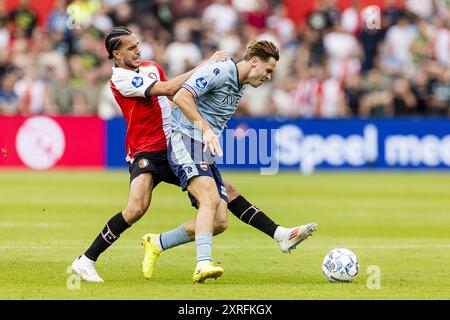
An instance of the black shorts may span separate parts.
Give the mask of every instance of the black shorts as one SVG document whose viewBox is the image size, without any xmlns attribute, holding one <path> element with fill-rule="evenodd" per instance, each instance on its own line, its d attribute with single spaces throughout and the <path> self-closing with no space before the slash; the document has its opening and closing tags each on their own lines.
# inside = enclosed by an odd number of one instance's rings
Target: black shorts
<svg viewBox="0 0 450 320">
<path fill-rule="evenodd" d="M 171 168 L 168 160 L 167 151 L 157 151 L 155 152 L 143 152 L 136 155 L 132 164 L 129 164 L 130 179 L 130 183 L 137 177 L 141 174 L 146 173 L 152 173 L 153 177 L 153 184 L 152 189 L 155 189 L 160 182 L 164 182 L 178 186 L 180 186 L 180 181 L 178 177 L 174 174 Z M 198 209 L 198 203 L 196 199 L 188 191 L 188 196 L 190 200 L 192 206 Z"/>
<path fill-rule="evenodd" d="M 178 186 L 180 185 L 179 179 L 172 171 L 169 165 L 167 155 L 167 151 L 157 151 L 153 152 L 143 152 L 136 155 L 132 164 L 129 164 L 130 179 L 130 183 L 137 177 L 141 174 L 146 173 L 152 173 L 153 177 L 153 190 L 160 182 L 164 182 Z"/>
<path fill-rule="evenodd" d="M 181 190 L 186 191 L 191 179 L 198 176 L 207 176 L 212 178 L 215 182 L 219 197 L 228 203 L 227 191 L 219 169 L 216 164 L 214 158 L 209 151 L 205 153 L 203 152 L 204 144 L 195 140 L 191 137 L 180 132 L 173 131 L 169 144 L 168 155 L 168 160 L 173 173 L 179 178 Z M 189 192 L 189 197 L 193 206 L 198 208 L 198 202 Z"/>
</svg>

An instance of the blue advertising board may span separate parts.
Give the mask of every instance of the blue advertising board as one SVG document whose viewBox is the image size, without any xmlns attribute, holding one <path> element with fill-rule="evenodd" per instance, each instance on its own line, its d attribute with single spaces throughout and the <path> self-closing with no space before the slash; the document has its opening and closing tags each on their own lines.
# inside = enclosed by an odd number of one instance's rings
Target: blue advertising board
<svg viewBox="0 0 450 320">
<path fill-rule="evenodd" d="M 125 145 L 126 128 L 126 124 L 124 118 L 119 117 L 107 121 L 106 130 L 106 164 L 107 168 L 118 168 L 127 167 L 127 164 L 125 160 L 126 156 Z"/>
<path fill-rule="evenodd" d="M 242 118 L 231 120 L 221 138 L 225 156 L 216 160 L 222 168 L 239 169 L 258 169 L 267 174 L 275 173 L 280 169 L 296 169 L 306 172 L 318 169 L 450 169 L 450 120 L 442 119 L 322 119 L 306 120 L 286 120 Z M 125 124 L 122 118 L 108 121 L 107 132 L 107 166 L 112 168 L 126 165 L 124 144 Z"/>
</svg>

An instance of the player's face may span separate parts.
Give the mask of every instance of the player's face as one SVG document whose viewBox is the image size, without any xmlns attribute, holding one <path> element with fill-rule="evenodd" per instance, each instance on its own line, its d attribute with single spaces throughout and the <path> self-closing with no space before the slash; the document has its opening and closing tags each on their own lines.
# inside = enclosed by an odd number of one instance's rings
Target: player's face
<svg viewBox="0 0 450 320">
<path fill-rule="evenodd" d="M 141 51 L 139 47 L 139 43 L 136 36 L 133 34 L 121 38 L 121 47 L 117 50 L 115 55 L 118 67 L 121 67 L 134 70 L 140 66 L 141 60 Z"/>
<path fill-rule="evenodd" d="M 251 60 L 252 66 L 251 64 L 251 69 L 248 76 L 248 83 L 254 87 L 258 87 L 266 81 L 271 79 L 276 66 L 276 60 L 272 57 L 266 62 L 257 57 L 253 57 Z"/>
</svg>

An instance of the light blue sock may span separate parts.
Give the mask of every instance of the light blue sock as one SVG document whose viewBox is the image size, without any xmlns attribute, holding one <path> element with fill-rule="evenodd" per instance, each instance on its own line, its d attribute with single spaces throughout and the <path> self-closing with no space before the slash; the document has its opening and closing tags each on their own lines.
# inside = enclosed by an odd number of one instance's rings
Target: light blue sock
<svg viewBox="0 0 450 320">
<path fill-rule="evenodd" d="M 162 233 L 159 238 L 160 243 L 161 247 L 162 250 L 166 250 L 173 247 L 186 243 L 191 241 L 183 225 L 178 226 L 180 227 L 174 229 L 167 232 Z"/>
<path fill-rule="evenodd" d="M 197 262 L 203 261 L 207 260 L 212 261 L 212 233 L 206 232 L 203 232 L 196 234 L 195 238 L 196 244 Z"/>
</svg>

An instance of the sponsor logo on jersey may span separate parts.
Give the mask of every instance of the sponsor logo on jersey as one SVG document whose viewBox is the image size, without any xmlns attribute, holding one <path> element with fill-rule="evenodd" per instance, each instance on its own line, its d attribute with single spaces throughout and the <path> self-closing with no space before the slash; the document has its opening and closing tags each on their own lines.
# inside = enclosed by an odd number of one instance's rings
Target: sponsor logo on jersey
<svg viewBox="0 0 450 320">
<path fill-rule="evenodd" d="M 147 167 L 149 165 L 149 161 L 146 159 L 141 159 L 138 164 L 138 167 L 142 169 Z"/>
<path fill-rule="evenodd" d="M 202 161 L 199 163 L 199 165 L 201 170 L 206 171 L 208 170 L 208 166 L 206 162 Z"/>
<path fill-rule="evenodd" d="M 132 85 L 137 88 L 138 88 L 142 86 L 144 82 L 142 77 L 136 76 L 132 79 Z"/>
<path fill-rule="evenodd" d="M 216 67 L 213 71 L 213 73 L 217 76 L 220 72 L 221 71 L 217 68 Z"/>
<path fill-rule="evenodd" d="M 195 80 L 197 88 L 201 89 L 205 89 L 206 88 L 208 84 L 207 80 L 203 77 L 201 77 Z"/>
<path fill-rule="evenodd" d="M 230 94 L 226 94 L 223 98 L 222 100 L 222 104 L 231 105 L 236 105 L 238 100 L 237 100 L 236 96 Z"/>
<path fill-rule="evenodd" d="M 148 75 L 149 78 L 152 79 L 157 80 L 158 79 L 156 74 L 152 72 L 151 71 Z"/>
</svg>

